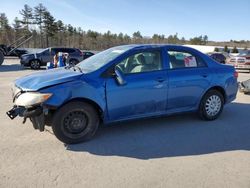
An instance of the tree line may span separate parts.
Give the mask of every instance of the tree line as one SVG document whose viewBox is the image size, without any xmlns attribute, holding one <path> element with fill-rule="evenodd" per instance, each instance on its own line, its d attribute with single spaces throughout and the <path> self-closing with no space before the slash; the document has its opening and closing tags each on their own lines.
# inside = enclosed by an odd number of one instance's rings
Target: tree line
<svg viewBox="0 0 250 188">
<path fill-rule="evenodd" d="M 90 30 L 85 31 L 80 27 L 74 27 L 70 24 L 66 24 L 61 20 L 56 20 L 54 17 L 44 5 L 40 3 L 33 8 L 26 4 L 20 12 L 20 18 L 16 17 L 11 25 L 5 13 L 0 13 L 0 44 L 10 44 L 22 36 L 27 35 L 32 35 L 33 37 L 30 41 L 24 44 L 23 47 L 36 48 L 45 48 L 51 46 L 61 46 L 74 47 L 89 50 L 102 50 L 114 46 L 126 44 L 139 43 L 161 43 L 182 44 L 209 45 L 208 37 L 207 35 L 195 37 L 188 40 L 183 37 L 179 37 L 177 33 L 172 35 L 166 36 L 162 34 L 154 34 L 153 36 L 149 37 L 142 36 L 141 32 L 139 31 L 134 32 L 131 36 L 122 33 L 116 34 L 109 31 L 102 33 Z M 246 46 L 250 46 L 250 41 L 242 41 L 238 46 L 242 44 Z M 225 43 L 230 45 L 230 42 Z"/>
</svg>

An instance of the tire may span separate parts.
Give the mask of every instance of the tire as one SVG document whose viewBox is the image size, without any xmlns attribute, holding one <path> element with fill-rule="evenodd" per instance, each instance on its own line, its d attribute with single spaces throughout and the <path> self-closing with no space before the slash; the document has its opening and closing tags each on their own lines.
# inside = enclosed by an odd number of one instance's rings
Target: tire
<svg viewBox="0 0 250 188">
<path fill-rule="evenodd" d="M 41 64 L 39 60 L 32 60 L 31 59 L 30 64 L 31 69 L 37 70 L 40 69 Z"/>
<path fill-rule="evenodd" d="M 74 144 L 82 142 L 89 140 L 93 137 L 97 130 L 100 122 L 99 117 L 97 111 L 94 107 L 89 104 L 84 102 L 75 101 L 67 104 L 60 108 L 55 114 L 52 121 L 52 129 L 55 135 L 58 139 L 64 143 L 69 144 Z"/>
<path fill-rule="evenodd" d="M 201 119 L 209 121 L 217 119 L 221 113 L 223 109 L 224 105 L 224 98 L 222 94 L 219 91 L 215 90 L 210 90 L 204 95 L 200 103 L 199 110 L 199 115 Z"/>
<path fill-rule="evenodd" d="M 4 55 L 0 49 L 0 64 L 1 66 L 4 60 Z"/>
</svg>

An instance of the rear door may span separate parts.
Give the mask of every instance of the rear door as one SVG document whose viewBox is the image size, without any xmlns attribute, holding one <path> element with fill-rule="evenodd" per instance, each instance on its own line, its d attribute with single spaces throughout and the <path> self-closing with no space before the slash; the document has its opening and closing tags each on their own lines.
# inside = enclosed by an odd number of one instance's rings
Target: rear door
<svg viewBox="0 0 250 188">
<path fill-rule="evenodd" d="M 188 111 L 196 108 L 200 101 L 200 99 L 205 90 L 208 88 L 211 82 L 212 76 L 209 69 L 203 59 L 196 53 L 185 50 L 177 50 L 168 48 L 166 52 L 169 60 L 169 69 L 168 73 L 169 77 L 168 103 L 168 113 L 186 111 Z"/>
<path fill-rule="evenodd" d="M 46 49 L 43 53 L 42 51 L 41 57 L 41 60 L 43 65 L 46 65 L 47 62 L 52 62 L 53 60 L 53 58 L 51 58 L 51 48 Z"/>
</svg>

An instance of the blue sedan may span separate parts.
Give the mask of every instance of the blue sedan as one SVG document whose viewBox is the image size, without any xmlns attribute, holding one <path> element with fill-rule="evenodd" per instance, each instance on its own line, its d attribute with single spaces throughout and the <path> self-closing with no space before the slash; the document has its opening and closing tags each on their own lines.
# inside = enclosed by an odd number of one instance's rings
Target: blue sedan
<svg viewBox="0 0 250 188">
<path fill-rule="evenodd" d="M 182 46 L 170 45 L 126 45 L 111 48 L 93 56 L 72 67 L 67 67 L 35 73 L 16 80 L 13 89 L 13 95 L 14 107 L 6 113 L 12 120 L 17 116 L 24 117 L 24 123 L 28 117 L 30 119 L 35 129 L 44 130 L 45 125 L 51 126 L 56 137 L 61 141 L 65 143 L 78 143 L 88 140 L 94 136 L 100 124 L 108 124 L 113 122 L 157 116 L 168 115 L 185 112 L 197 112 L 200 117 L 205 120 L 214 120 L 219 117 L 225 104 L 229 103 L 236 98 L 237 90 L 237 79 L 238 75 L 233 66 L 222 65 L 216 62 L 211 58 L 204 54 L 194 49 Z"/>
</svg>

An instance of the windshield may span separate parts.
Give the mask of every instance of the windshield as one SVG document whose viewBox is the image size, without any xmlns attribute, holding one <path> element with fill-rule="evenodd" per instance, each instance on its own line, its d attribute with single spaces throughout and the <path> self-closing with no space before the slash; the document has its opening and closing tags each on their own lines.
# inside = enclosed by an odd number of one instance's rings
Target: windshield
<svg viewBox="0 0 250 188">
<path fill-rule="evenodd" d="M 119 47 L 114 47 L 106 50 L 88 58 L 88 59 L 83 60 L 82 62 L 77 65 L 78 66 L 81 68 L 84 73 L 89 73 L 97 70 L 105 65 L 116 58 L 120 55 L 132 48 L 134 47 L 132 46 L 117 46 Z"/>
</svg>

